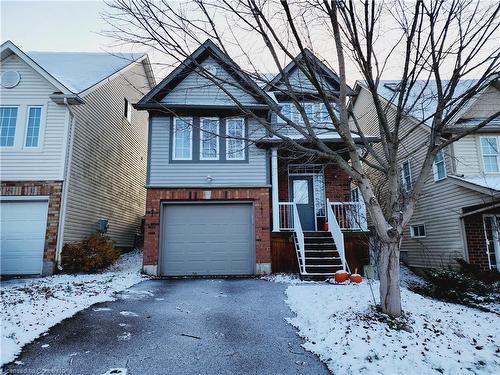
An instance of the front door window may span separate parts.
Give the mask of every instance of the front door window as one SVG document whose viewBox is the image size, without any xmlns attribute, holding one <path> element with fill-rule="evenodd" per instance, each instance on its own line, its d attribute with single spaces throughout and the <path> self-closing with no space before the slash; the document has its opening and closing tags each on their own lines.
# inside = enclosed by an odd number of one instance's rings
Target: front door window
<svg viewBox="0 0 500 375">
<path fill-rule="evenodd" d="M 308 180 L 300 179 L 295 179 L 297 180 L 293 180 L 294 202 L 294 203 L 299 204 L 308 204 L 309 202 L 309 187 Z"/>
</svg>

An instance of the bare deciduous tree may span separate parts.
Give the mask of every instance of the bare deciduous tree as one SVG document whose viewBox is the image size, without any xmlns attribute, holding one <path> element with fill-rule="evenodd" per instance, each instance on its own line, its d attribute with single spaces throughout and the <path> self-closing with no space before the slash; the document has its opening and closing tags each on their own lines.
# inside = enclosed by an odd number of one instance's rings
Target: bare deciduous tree
<svg viewBox="0 0 500 375">
<path fill-rule="evenodd" d="M 110 11 L 104 16 L 112 28 L 108 33 L 120 42 L 150 47 L 174 66 L 188 62 L 192 52 L 209 37 L 232 59 L 225 62 L 235 71 L 241 73 L 240 79 L 251 94 L 256 81 L 288 96 L 299 115 L 298 119 L 284 114 L 277 102 L 268 97 L 265 104 L 286 126 L 277 126 L 256 113 L 231 92 L 232 81 L 225 81 L 193 60 L 199 74 L 217 86 L 232 99 L 241 112 L 255 119 L 269 134 L 282 140 L 290 151 L 336 163 L 347 172 L 360 189 L 380 245 L 379 261 L 380 299 L 382 310 L 392 316 L 399 316 L 401 312 L 399 277 L 399 255 L 403 231 L 409 222 L 438 152 L 459 139 L 480 129 L 500 115 L 500 111 L 474 126 L 449 136 L 443 136 L 470 100 L 479 94 L 498 76 L 499 60 L 498 34 L 500 4 L 466 0 L 434 0 L 409 3 L 402 0 L 386 1 L 338 1 L 198 0 L 182 3 L 147 0 L 116 0 L 109 3 Z M 284 73 L 285 61 L 294 61 L 301 73 L 313 87 L 308 93 L 323 103 L 331 121 L 331 127 L 320 126 L 310 119 L 294 84 L 284 74 L 281 87 L 275 86 L 256 61 L 272 65 L 277 72 Z M 350 106 L 352 91 L 348 86 L 347 65 L 357 68 L 371 94 L 376 111 L 379 143 L 374 144 L 369 134 L 365 134 Z M 423 123 L 429 124 L 431 130 L 425 144 L 426 153 L 413 185 L 409 191 L 403 188 L 400 176 L 401 144 Z M 388 102 L 377 94 L 382 75 L 396 58 L 400 64 L 394 78 L 398 81 L 392 100 Z M 333 96 L 326 88 L 318 64 L 326 64 L 338 73 L 340 90 Z M 425 110 L 425 119 L 411 128 L 404 119 L 430 99 L 433 105 Z M 336 131 L 343 141 L 344 149 L 335 150 L 322 140 L 321 133 Z M 328 59 L 313 57 L 323 50 L 331 51 Z M 389 24 L 393 37 L 381 43 Z M 290 136 L 290 129 L 299 134 L 306 143 Z M 248 135 L 245 140 L 257 142 L 261 136 Z M 384 189 L 379 189 L 380 179 L 384 180 Z M 375 46 L 383 44 L 383 53 Z M 468 77 L 473 77 L 474 81 L 464 81 Z M 348 154 L 349 162 L 342 156 Z"/>
</svg>

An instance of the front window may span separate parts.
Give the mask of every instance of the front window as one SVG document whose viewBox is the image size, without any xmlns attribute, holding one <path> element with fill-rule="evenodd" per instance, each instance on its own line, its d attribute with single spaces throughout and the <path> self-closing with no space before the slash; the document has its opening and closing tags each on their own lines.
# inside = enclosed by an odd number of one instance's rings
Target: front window
<svg viewBox="0 0 500 375">
<path fill-rule="evenodd" d="M 182 117 L 184 118 L 174 118 L 173 141 L 173 160 L 192 160 L 192 118 Z"/>
<path fill-rule="evenodd" d="M 244 149 L 245 145 L 244 138 L 245 134 L 244 127 L 244 118 L 233 118 L 231 119 L 227 119 L 226 126 L 226 131 L 227 135 L 226 142 L 226 160 L 245 160 L 245 151 Z"/>
<path fill-rule="evenodd" d="M 289 119 L 290 121 L 292 118 L 292 107 L 291 103 L 283 103 L 282 106 L 281 111 L 282 115 Z M 280 117 L 278 117 L 278 122 L 283 123 L 284 123 L 287 121 Z"/>
<path fill-rule="evenodd" d="M 38 147 L 39 143 L 40 130 L 42 109 L 41 107 L 29 107 L 28 112 L 26 136 L 25 147 Z"/>
<path fill-rule="evenodd" d="M 426 233 L 425 226 L 424 224 L 418 224 L 414 225 L 411 225 L 410 228 L 410 234 L 411 238 L 422 238 L 426 237 Z"/>
<path fill-rule="evenodd" d="M 10 147 L 14 146 L 15 133 L 17 120 L 18 108 L 16 107 L 0 107 L 0 146 L 5 147 Z"/>
<path fill-rule="evenodd" d="M 331 119 L 326 106 L 324 103 L 320 103 L 319 106 L 319 110 L 317 114 L 317 121 L 323 123 L 332 121 L 331 120 Z"/>
<path fill-rule="evenodd" d="M 219 160 L 219 138 L 218 136 L 219 132 L 219 118 L 200 118 L 200 160 Z"/>
<path fill-rule="evenodd" d="M 446 176 L 446 171 L 444 155 L 441 149 L 436 155 L 434 162 L 434 180 L 437 181 L 444 179 Z"/>
<path fill-rule="evenodd" d="M 406 191 L 410 191 L 412 187 L 411 167 L 409 159 L 402 164 L 402 169 L 401 174 L 402 172 L 402 182 L 404 187 Z"/>
<path fill-rule="evenodd" d="M 482 157 L 483 161 L 484 169 L 486 173 L 494 173 L 499 172 L 499 164 L 498 160 L 499 156 L 498 147 L 497 137 L 482 137 L 481 140 Z"/>
<path fill-rule="evenodd" d="M 314 110 L 313 104 L 311 103 L 306 103 L 303 105 L 304 111 L 306 115 L 309 120 L 313 120 Z"/>
</svg>

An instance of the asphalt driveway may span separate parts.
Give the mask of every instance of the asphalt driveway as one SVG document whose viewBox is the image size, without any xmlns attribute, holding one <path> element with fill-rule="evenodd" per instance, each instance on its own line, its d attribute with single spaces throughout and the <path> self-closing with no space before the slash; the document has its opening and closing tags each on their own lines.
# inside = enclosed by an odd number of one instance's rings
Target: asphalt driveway
<svg viewBox="0 0 500 375">
<path fill-rule="evenodd" d="M 293 315 L 284 302 L 284 285 L 256 279 L 197 279 L 193 280 L 151 280 L 145 281 L 121 293 L 117 301 L 97 304 L 64 321 L 51 329 L 46 335 L 26 346 L 17 361 L 3 368 L 9 373 L 26 373 L 87 374 L 95 375 L 104 374 L 112 368 L 127 369 L 128 375 L 199 374 L 328 374 L 326 366 L 313 355 L 301 347 L 302 340 L 297 335 L 295 329 L 286 323 L 285 318 Z"/>
</svg>

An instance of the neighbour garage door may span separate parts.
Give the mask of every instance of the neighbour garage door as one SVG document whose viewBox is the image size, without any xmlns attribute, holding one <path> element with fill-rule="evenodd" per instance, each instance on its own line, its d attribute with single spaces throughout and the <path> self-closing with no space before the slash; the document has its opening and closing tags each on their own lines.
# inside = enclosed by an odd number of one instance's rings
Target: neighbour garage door
<svg viewBox="0 0 500 375">
<path fill-rule="evenodd" d="M 46 230 L 48 205 L 48 201 L 9 201 L 0 203 L 0 244 L 1 266 L 1 274 L 38 274 L 42 273 L 43 258 Z"/>
<path fill-rule="evenodd" d="M 160 261 L 161 274 L 169 276 L 194 275 L 249 275 L 254 273 L 255 256 L 253 220 L 253 206 L 248 204 L 219 203 L 221 204 L 199 204 L 167 205 L 163 206 L 162 227 L 162 243 Z"/>
</svg>

